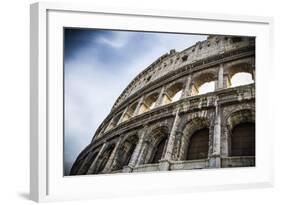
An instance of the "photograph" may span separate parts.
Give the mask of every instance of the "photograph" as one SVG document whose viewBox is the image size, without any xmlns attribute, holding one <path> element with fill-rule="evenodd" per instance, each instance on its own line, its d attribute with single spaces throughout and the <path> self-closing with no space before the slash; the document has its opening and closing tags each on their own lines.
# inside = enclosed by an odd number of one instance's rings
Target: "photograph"
<svg viewBox="0 0 281 205">
<path fill-rule="evenodd" d="M 255 64 L 256 38 L 252 36 L 243 36 L 212 34 L 163 32 L 162 31 L 120 30 L 94 28 L 63 27 L 63 166 L 64 176 L 69 176 L 128 173 L 209 169 L 218 169 L 244 167 L 256 167 L 255 117 Z"/>
</svg>

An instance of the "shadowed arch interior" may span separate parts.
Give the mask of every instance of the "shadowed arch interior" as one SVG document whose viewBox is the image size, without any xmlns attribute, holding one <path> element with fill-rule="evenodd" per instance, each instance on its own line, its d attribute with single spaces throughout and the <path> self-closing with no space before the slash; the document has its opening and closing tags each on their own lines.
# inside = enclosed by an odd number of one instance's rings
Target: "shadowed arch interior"
<svg viewBox="0 0 281 205">
<path fill-rule="evenodd" d="M 168 133 L 168 128 L 163 126 L 153 129 L 147 136 L 147 140 L 148 140 L 145 147 L 144 148 L 146 154 L 144 162 L 146 164 L 151 164 L 158 163 L 159 161 L 162 157 L 165 151 L 166 143 L 167 145 Z"/>
<path fill-rule="evenodd" d="M 254 109 L 244 109 L 233 112 L 230 116 L 228 116 L 226 120 L 228 132 L 228 136 L 227 140 L 228 146 L 228 155 L 231 156 L 254 156 L 255 154 L 255 113 Z"/>
<path fill-rule="evenodd" d="M 115 145 L 113 144 L 111 145 L 106 149 L 102 155 L 98 160 L 97 165 L 96 173 L 101 173 L 105 167 L 107 162 L 108 162 L 108 160 L 110 156 L 114 149 Z"/>
<path fill-rule="evenodd" d="M 231 155 L 234 156 L 255 156 L 255 123 L 251 122 L 246 122 L 236 125 L 233 129 L 231 135 Z"/>
<path fill-rule="evenodd" d="M 195 117 L 187 123 L 183 131 L 183 135 L 179 141 L 179 150 L 177 151 L 179 160 L 191 160 L 207 158 L 208 157 L 209 147 L 209 131 L 210 123 L 208 119 L 203 117 Z"/>
<path fill-rule="evenodd" d="M 125 166 L 129 164 L 131 158 L 135 149 L 139 139 L 137 135 L 132 135 L 134 136 L 131 136 L 122 143 L 122 144 L 118 150 L 116 156 L 115 163 L 113 166 L 113 170 L 117 170 L 121 169 Z"/>
<path fill-rule="evenodd" d="M 166 141 L 168 139 L 164 138 L 158 143 L 158 144 L 156 148 L 156 152 L 154 154 L 151 161 L 152 164 L 158 163 L 159 161 L 162 157 L 163 152 L 165 147 Z"/>
<path fill-rule="evenodd" d="M 206 159 L 208 157 L 209 139 L 209 130 L 208 128 L 205 128 L 198 130 L 191 136 L 186 157 L 186 161 L 187 160 Z"/>
</svg>

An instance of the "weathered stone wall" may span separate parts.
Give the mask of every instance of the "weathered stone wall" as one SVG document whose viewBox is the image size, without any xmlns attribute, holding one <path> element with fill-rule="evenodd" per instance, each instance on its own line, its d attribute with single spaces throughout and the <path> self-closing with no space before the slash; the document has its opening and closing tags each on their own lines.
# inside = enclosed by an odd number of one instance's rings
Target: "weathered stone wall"
<svg viewBox="0 0 281 205">
<path fill-rule="evenodd" d="M 147 69 L 135 78 L 117 100 L 110 113 L 97 130 L 90 145 L 81 152 L 71 170 L 72 175 L 84 174 L 153 171 L 228 167 L 255 166 L 255 156 L 231 156 L 231 133 L 233 128 L 240 123 L 249 122 L 255 122 L 255 84 L 232 87 L 230 80 L 233 75 L 239 72 L 248 72 L 255 80 L 255 46 L 253 38 L 239 37 L 211 36 L 205 41 L 199 43 L 179 53 L 173 51 L 169 54 L 163 56 L 155 62 Z M 208 155 L 207 159 L 185 160 L 190 144 L 191 135 L 202 128 L 208 128 L 209 132 L 208 143 Z M 197 95 L 198 89 L 204 82 L 215 81 L 215 91 L 210 93 Z M 180 98 L 176 102 L 172 100 L 175 94 L 181 90 Z M 146 82 L 148 75 L 150 79 Z"/>
</svg>

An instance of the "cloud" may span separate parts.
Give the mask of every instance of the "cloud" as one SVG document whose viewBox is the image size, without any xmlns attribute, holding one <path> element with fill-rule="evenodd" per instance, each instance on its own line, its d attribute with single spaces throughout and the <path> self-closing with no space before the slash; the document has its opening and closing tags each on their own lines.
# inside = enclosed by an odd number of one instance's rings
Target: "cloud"
<svg viewBox="0 0 281 205">
<path fill-rule="evenodd" d="M 113 48 L 121 48 L 125 46 L 129 42 L 131 33 L 127 32 L 115 32 L 117 33 L 113 33 L 113 35 L 109 36 L 101 36 L 97 39 L 97 43 L 103 44 L 107 46 L 109 46 Z"/>
<path fill-rule="evenodd" d="M 172 34 L 146 33 L 144 32 L 128 32 L 103 30 L 81 29 L 70 29 L 65 31 L 65 115 L 64 160 L 65 174 L 68 174 L 73 163 L 78 155 L 90 142 L 97 128 L 104 119 L 109 113 L 116 99 L 135 76 L 143 70 L 160 56 L 172 49 L 182 50 L 200 40 L 206 39 L 206 36 L 199 36 Z"/>
</svg>

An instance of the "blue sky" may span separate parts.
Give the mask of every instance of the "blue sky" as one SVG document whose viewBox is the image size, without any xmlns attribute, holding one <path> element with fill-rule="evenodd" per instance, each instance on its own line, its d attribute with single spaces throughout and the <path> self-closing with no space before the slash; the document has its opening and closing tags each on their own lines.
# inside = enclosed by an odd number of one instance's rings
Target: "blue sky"
<svg viewBox="0 0 281 205">
<path fill-rule="evenodd" d="M 68 173 L 74 161 L 78 155 L 90 142 L 97 128 L 110 111 L 111 108 L 117 98 L 134 77 L 148 66 L 159 57 L 173 49 L 180 51 L 194 44 L 198 41 L 206 40 L 207 36 L 203 35 L 172 34 L 168 33 L 137 32 L 87 29 L 76 29 L 65 29 L 64 47 L 65 98 L 65 118 L 64 157 L 65 173 Z"/>
</svg>

